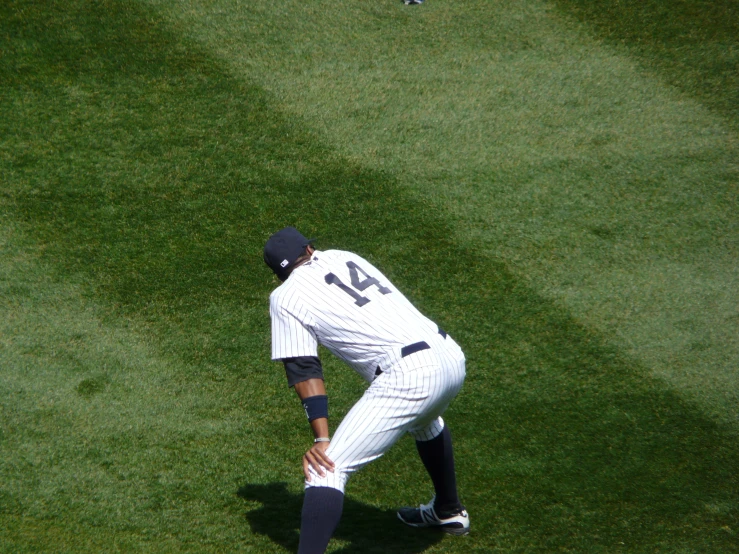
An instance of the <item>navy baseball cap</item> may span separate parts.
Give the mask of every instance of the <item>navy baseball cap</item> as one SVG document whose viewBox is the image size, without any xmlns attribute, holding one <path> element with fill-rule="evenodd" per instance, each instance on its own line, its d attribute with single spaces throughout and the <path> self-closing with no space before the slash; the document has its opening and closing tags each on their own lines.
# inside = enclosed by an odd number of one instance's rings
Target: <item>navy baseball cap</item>
<svg viewBox="0 0 739 554">
<path fill-rule="evenodd" d="M 273 271 L 281 281 L 285 281 L 289 275 L 291 267 L 299 257 L 303 255 L 306 247 L 312 243 L 313 239 L 308 239 L 301 234 L 298 230 L 293 227 L 286 227 L 270 236 L 265 245 L 264 250 L 264 261 Z"/>
</svg>

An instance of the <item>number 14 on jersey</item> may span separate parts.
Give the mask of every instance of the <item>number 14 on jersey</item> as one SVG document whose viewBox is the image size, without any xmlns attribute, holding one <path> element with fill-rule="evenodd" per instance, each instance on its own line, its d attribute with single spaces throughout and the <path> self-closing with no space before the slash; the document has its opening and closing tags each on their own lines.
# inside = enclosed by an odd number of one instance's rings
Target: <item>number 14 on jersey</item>
<svg viewBox="0 0 739 554">
<path fill-rule="evenodd" d="M 333 273 L 328 273 L 325 277 L 325 282 L 330 285 L 335 285 L 348 294 L 355 300 L 355 304 L 360 307 L 370 302 L 370 299 L 357 293 L 365 290 L 371 286 L 376 286 L 383 295 L 393 292 L 390 289 L 383 286 L 375 278 L 370 276 L 355 263 L 349 260 L 345 265 L 348 267 L 351 280 L 351 287 L 345 284 Z M 359 272 L 364 278 L 360 280 Z"/>
</svg>

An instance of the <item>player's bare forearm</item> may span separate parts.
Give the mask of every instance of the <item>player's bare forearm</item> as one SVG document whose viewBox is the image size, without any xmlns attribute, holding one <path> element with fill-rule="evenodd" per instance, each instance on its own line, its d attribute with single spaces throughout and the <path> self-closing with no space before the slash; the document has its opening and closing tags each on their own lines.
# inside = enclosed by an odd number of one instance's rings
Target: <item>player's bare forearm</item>
<svg viewBox="0 0 739 554">
<path fill-rule="evenodd" d="M 325 385 L 323 379 L 313 378 L 295 384 L 294 388 L 300 399 L 302 400 L 309 397 L 321 395 L 326 395 Z"/>
<path fill-rule="evenodd" d="M 315 438 L 329 438 L 329 427 L 327 418 L 317 418 L 310 422 L 311 427 Z"/>
</svg>

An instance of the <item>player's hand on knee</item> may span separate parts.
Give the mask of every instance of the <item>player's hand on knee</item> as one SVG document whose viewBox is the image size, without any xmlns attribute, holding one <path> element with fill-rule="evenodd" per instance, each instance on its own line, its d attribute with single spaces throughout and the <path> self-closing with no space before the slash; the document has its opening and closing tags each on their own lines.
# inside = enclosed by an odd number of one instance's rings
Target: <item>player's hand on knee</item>
<svg viewBox="0 0 739 554">
<path fill-rule="evenodd" d="M 304 474 L 307 481 L 311 481 L 310 468 L 312 467 L 314 471 L 318 473 L 322 477 L 326 475 L 325 470 L 332 472 L 334 471 L 334 462 L 325 454 L 330 444 L 329 442 L 317 442 L 311 449 L 307 451 L 303 458 L 303 464 Z"/>
</svg>

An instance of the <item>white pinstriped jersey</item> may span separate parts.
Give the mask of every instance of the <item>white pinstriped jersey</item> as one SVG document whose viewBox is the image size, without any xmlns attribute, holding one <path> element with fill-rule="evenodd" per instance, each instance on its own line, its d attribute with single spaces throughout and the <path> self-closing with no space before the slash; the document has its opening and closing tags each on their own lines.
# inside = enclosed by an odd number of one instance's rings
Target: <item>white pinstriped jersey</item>
<svg viewBox="0 0 739 554">
<path fill-rule="evenodd" d="M 304 356 L 317 356 L 317 345 L 321 344 L 347 363 L 369 382 L 373 381 L 377 367 L 387 368 L 401 361 L 401 347 L 437 336 L 438 327 L 416 309 L 380 271 L 362 257 L 346 251 L 330 250 L 314 252 L 311 260 L 295 269 L 287 280 L 270 295 L 270 311 L 272 326 L 272 360 Z"/>
</svg>

